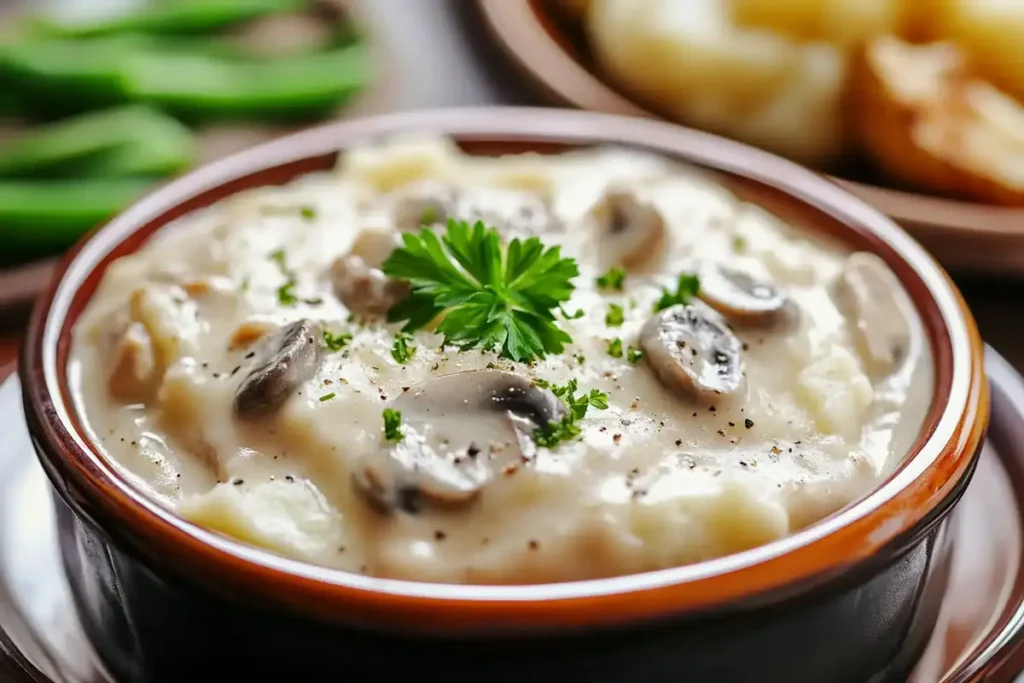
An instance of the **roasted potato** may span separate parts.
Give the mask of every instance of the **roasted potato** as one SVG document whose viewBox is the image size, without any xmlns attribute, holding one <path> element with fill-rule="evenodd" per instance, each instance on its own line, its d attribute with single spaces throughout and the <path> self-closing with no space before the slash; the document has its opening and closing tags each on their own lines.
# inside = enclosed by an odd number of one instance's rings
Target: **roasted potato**
<svg viewBox="0 0 1024 683">
<path fill-rule="evenodd" d="M 893 179 L 914 185 L 920 189 L 981 202 L 1024 206 L 1024 107 L 1014 99 L 977 76 L 960 46 L 947 42 L 916 46 L 888 36 L 868 43 L 855 59 L 850 94 L 850 106 L 858 140 L 867 154 Z"/>
</svg>

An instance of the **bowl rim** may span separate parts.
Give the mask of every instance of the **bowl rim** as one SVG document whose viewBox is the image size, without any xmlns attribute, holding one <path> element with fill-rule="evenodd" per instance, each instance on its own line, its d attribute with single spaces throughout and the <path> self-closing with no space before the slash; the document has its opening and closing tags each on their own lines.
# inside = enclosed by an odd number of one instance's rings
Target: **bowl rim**
<svg viewBox="0 0 1024 683">
<path fill-rule="evenodd" d="M 560 30 L 561 19 L 552 12 L 540 9 L 545 0 L 475 0 L 489 31 L 505 54 L 551 99 L 584 110 L 669 121 L 665 117 L 623 94 L 580 61 L 574 51 L 562 44 L 566 37 L 553 33 Z M 905 190 L 832 176 L 832 180 L 894 219 L 916 230 L 924 230 L 939 236 L 962 233 L 998 238 L 1020 234 L 1020 226 L 1024 216 L 1024 208 L 976 202 Z"/>
<path fill-rule="evenodd" d="M 321 125 L 256 147 L 194 171 L 152 193 L 74 247 L 33 312 L 20 366 L 26 415 L 36 450 L 54 486 L 79 514 L 96 522 L 107 533 L 151 558 L 174 559 L 173 570 L 208 584 L 215 584 L 309 614 L 429 632 L 588 626 L 711 611 L 728 606 L 762 604 L 817 587 L 854 564 L 867 562 L 889 544 L 903 541 L 944 506 L 951 506 L 969 479 L 988 417 L 988 394 L 982 366 L 982 344 L 966 306 L 947 276 L 923 249 L 889 219 L 818 174 L 746 145 L 662 122 L 561 109 L 486 107 L 407 112 Z M 754 549 L 692 565 L 611 578 L 554 584 L 511 586 L 452 585 L 375 578 L 307 564 L 243 544 L 186 522 L 135 486 L 88 443 L 66 390 L 67 374 L 57 359 L 70 348 L 68 315 L 81 286 L 125 240 L 152 224 L 159 226 L 186 212 L 187 202 L 217 188 L 229 194 L 264 182 L 244 183 L 258 171 L 284 167 L 299 161 L 329 157 L 356 144 L 409 132 L 434 132 L 462 138 L 578 144 L 628 144 L 676 157 L 774 189 L 829 218 L 847 222 L 850 231 L 864 230 L 906 263 L 913 276 L 923 281 L 949 336 L 950 390 L 933 428 L 914 456 L 869 495 L 817 524 Z"/>
</svg>

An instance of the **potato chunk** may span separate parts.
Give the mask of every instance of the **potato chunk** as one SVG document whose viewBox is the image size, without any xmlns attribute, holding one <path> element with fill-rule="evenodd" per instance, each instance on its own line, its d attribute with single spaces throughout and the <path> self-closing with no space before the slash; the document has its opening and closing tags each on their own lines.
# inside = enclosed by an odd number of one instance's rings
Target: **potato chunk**
<svg viewBox="0 0 1024 683">
<path fill-rule="evenodd" d="M 1024 205 L 1024 107 L 1010 97 L 975 76 L 963 52 L 950 42 L 920 46 L 912 45 L 893 38 L 882 38 L 867 45 L 856 66 L 853 96 L 858 112 L 858 134 L 868 154 L 888 175 L 926 190 L 988 203 Z"/>
</svg>

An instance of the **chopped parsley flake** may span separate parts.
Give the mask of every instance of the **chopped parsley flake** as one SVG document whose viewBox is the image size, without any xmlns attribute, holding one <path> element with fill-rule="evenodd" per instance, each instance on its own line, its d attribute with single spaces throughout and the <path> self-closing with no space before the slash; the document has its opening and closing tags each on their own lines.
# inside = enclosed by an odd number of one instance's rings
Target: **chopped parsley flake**
<svg viewBox="0 0 1024 683">
<path fill-rule="evenodd" d="M 697 275 L 689 273 L 683 273 L 678 276 L 677 286 L 675 292 L 671 292 L 666 288 L 662 288 L 662 296 L 655 304 L 653 310 L 657 312 L 678 304 L 688 304 L 692 298 L 698 294 L 700 283 Z"/>
<path fill-rule="evenodd" d="M 395 361 L 401 364 L 407 363 L 416 353 L 416 347 L 411 345 L 412 340 L 412 336 L 407 333 L 399 332 L 395 338 L 391 350 L 391 354 Z"/>
<path fill-rule="evenodd" d="M 741 254 L 746 253 L 748 246 L 748 242 L 744 237 L 740 236 L 735 236 L 732 241 L 732 245 L 734 252 Z"/>
<path fill-rule="evenodd" d="M 644 351 L 635 347 L 630 347 L 627 352 L 626 356 L 629 363 L 634 365 L 644 358 L 645 354 Z"/>
<path fill-rule="evenodd" d="M 420 216 L 420 225 L 427 226 L 432 225 L 438 221 L 438 213 L 435 207 L 431 206 L 427 206 L 422 212 Z"/>
<path fill-rule="evenodd" d="M 610 356 L 616 358 L 621 358 L 623 355 L 623 343 L 621 338 L 615 338 L 607 341 L 607 351 Z"/>
<path fill-rule="evenodd" d="M 559 311 L 563 317 L 568 320 L 578 319 L 583 317 L 585 313 L 583 309 L 577 309 L 572 315 L 561 306 L 559 306 Z"/>
<path fill-rule="evenodd" d="M 245 276 L 241 282 L 240 289 L 243 293 L 249 291 L 251 283 L 249 276 Z"/>
<path fill-rule="evenodd" d="M 336 393 L 332 392 L 323 395 L 319 397 L 319 402 L 326 402 L 336 397 Z"/>
<path fill-rule="evenodd" d="M 618 267 L 614 267 L 602 275 L 598 276 L 594 282 L 599 290 L 606 290 L 623 291 L 624 284 L 624 280 L 626 273 L 624 269 Z"/>
<path fill-rule="evenodd" d="M 287 258 L 285 250 L 280 248 L 271 252 L 268 256 L 269 259 L 275 263 L 282 274 L 288 275 Z"/>
<path fill-rule="evenodd" d="M 502 357 L 527 363 L 549 354 L 561 353 L 572 338 L 555 324 L 553 311 L 570 298 L 578 271 L 575 260 L 561 257 L 560 247 L 547 247 L 537 238 L 515 239 L 503 246 L 498 232 L 478 221 L 472 226 L 464 221 L 449 220 L 442 236 L 429 229 L 403 234 L 404 245 L 393 252 L 381 268 L 387 276 L 410 282 L 413 293 L 390 309 L 387 319 L 392 322 L 405 321 L 404 332 L 412 332 L 422 328 L 445 313 L 437 329 L 444 337 L 444 343 L 465 350 L 478 347 L 486 350 L 497 349 Z"/>
<path fill-rule="evenodd" d="M 349 333 L 344 333 L 334 334 L 328 330 L 324 330 L 323 335 L 324 344 L 328 350 L 335 352 L 340 351 L 346 347 L 351 342 L 353 335 Z"/>
<path fill-rule="evenodd" d="M 317 215 L 317 211 L 315 207 L 307 205 L 303 205 L 305 206 L 300 207 L 299 212 L 301 217 L 306 220 L 311 220 L 315 219 Z"/>
<path fill-rule="evenodd" d="M 578 383 L 574 378 L 564 385 L 556 386 L 540 379 L 535 379 L 534 383 L 538 386 L 549 389 L 553 394 L 561 399 L 569 410 L 558 422 L 552 422 L 535 430 L 533 435 L 535 443 L 543 447 L 552 448 L 564 441 L 571 441 L 580 435 L 581 431 L 578 422 L 583 419 L 590 407 L 601 410 L 608 409 L 607 394 L 596 389 L 577 397 Z"/>
<path fill-rule="evenodd" d="M 395 443 L 401 441 L 404 437 L 402 426 L 402 413 L 393 409 L 386 408 L 383 410 L 384 436 L 387 441 Z"/>
<path fill-rule="evenodd" d="M 297 283 L 294 278 L 290 278 L 276 290 L 277 299 L 282 306 L 293 307 L 299 302 L 299 298 L 294 293 L 294 289 Z"/>
<path fill-rule="evenodd" d="M 605 323 L 610 327 L 618 327 L 622 325 L 624 321 L 624 310 L 622 306 L 618 304 L 612 303 L 609 307 L 605 317 Z"/>
</svg>

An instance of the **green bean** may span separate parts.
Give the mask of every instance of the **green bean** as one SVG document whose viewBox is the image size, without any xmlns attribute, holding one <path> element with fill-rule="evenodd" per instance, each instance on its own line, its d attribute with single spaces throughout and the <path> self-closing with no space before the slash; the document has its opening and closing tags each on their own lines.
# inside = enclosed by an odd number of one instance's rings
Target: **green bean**
<svg viewBox="0 0 1024 683">
<path fill-rule="evenodd" d="M 26 252 L 37 254 L 61 250 L 69 246 L 87 231 L 117 214 L 152 186 L 152 181 L 141 179 L 88 179 L 82 180 L 30 181 L 0 181 L 0 238 L 5 254 Z"/>
<path fill-rule="evenodd" d="M 139 9 L 92 21 L 70 22 L 39 17 L 34 20 L 34 28 L 41 33 L 73 37 L 99 36 L 130 32 L 161 34 L 190 34 L 214 32 L 236 24 L 280 12 L 293 11 L 305 8 L 309 0 L 176 0 L 169 2 L 147 2 Z"/>
<path fill-rule="evenodd" d="M 358 43 L 325 52 L 292 56 L 266 61 L 238 61 L 222 60 L 196 55 L 137 55 L 126 69 L 124 87 L 130 97 L 159 106 L 187 118 L 204 120 L 229 118 L 297 120 L 323 114 L 361 88 L 370 78 L 368 59 L 362 44 Z"/>
<path fill-rule="evenodd" d="M 142 105 L 130 105 L 92 113 L 39 127 L 18 139 L 0 147 L 0 176 L 67 176 L 76 174 L 96 176 L 165 175 L 186 168 L 194 159 L 194 146 L 190 131 L 176 120 Z"/>
</svg>

